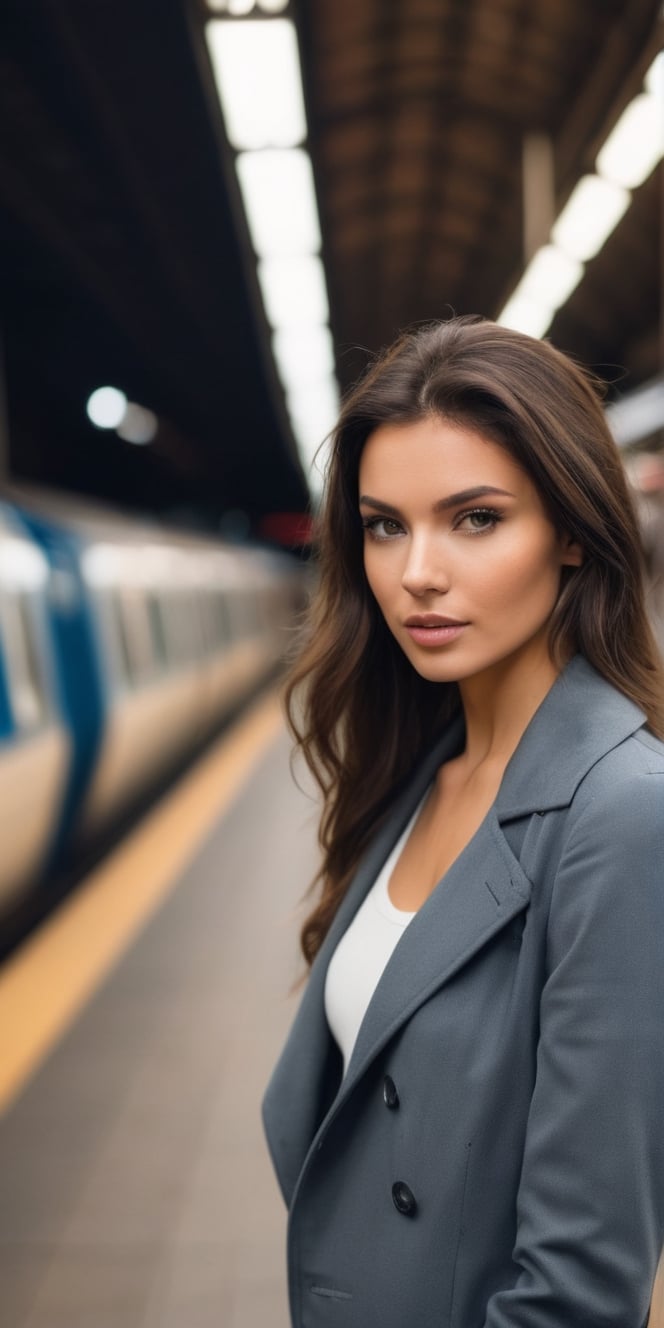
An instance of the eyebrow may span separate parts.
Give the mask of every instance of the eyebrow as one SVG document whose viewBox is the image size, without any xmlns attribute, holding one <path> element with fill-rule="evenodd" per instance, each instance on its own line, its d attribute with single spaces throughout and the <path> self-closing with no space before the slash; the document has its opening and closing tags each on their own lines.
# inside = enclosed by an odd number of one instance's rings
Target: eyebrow
<svg viewBox="0 0 664 1328">
<path fill-rule="evenodd" d="M 493 495 L 515 497 L 513 493 L 493 486 L 483 485 L 457 492 L 437 501 L 432 508 L 434 513 L 445 511 L 465 503 Z M 360 505 L 364 505 L 397 517 L 401 515 L 399 509 L 386 502 L 374 498 L 368 495 L 361 495 L 359 499 Z"/>
</svg>

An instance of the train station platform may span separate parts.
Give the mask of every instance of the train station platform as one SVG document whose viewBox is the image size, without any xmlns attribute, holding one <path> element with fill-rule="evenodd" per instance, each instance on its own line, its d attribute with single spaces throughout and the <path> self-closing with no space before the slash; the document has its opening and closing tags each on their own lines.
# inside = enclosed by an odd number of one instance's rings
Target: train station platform
<svg viewBox="0 0 664 1328">
<path fill-rule="evenodd" d="M 298 790 L 289 772 L 289 743 L 275 694 L 268 694 L 237 722 L 0 972 L 0 1328 L 289 1328 L 284 1252 L 286 1216 L 270 1166 L 259 1118 L 262 1093 L 295 1011 L 299 903 L 316 866 L 316 806 L 311 795 Z M 648 1328 L 664 1328 L 664 1263 L 658 1277 Z"/>
<path fill-rule="evenodd" d="M 178 784 L 34 938 L 0 970 L 0 1175 L 0 1323 L 8 1328 L 284 1328 L 288 1321 L 284 1263 L 285 1213 L 271 1169 L 260 1124 L 260 1098 L 296 1004 L 298 903 L 315 869 L 315 803 L 294 785 L 289 770 L 289 740 L 273 694 L 259 701 Z"/>
</svg>

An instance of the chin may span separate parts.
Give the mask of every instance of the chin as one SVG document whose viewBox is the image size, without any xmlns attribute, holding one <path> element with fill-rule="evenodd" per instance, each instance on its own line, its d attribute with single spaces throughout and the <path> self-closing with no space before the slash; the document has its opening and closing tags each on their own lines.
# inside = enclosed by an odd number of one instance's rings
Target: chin
<svg viewBox="0 0 664 1328">
<path fill-rule="evenodd" d="M 453 664 L 451 660 L 445 660 L 429 658 L 422 659 L 414 656 L 410 653 L 404 652 L 415 672 L 425 680 L 436 683 L 455 683 L 467 675 L 467 670 Z"/>
</svg>

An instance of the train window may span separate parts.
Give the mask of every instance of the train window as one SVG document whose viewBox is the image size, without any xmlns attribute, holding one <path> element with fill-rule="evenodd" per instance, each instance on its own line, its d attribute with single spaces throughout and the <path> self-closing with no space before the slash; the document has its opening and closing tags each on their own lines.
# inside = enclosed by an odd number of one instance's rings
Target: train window
<svg viewBox="0 0 664 1328">
<path fill-rule="evenodd" d="M 233 641 L 243 641 L 249 634 L 250 630 L 248 617 L 249 607 L 249 602 L 245 594 L 234 590 L 228 596 L 231 626 L 231 633 Z"/>
<path fill-rule="evenodd" d="M 201 654 L 207 658 L 214 650 L 214 626 L 212 620 L 209 596 L 205 590 L 201 590 L 196 594 L 197 622 L 197 634 L 201 644 Z"/>
<path fill-rule="evenodd" d="M 175 640 L 178 663 L 181 665 L 186 663 L 188 658 L 187 613 L 186 601 L 179 592 L 173 599 L 173 616 L 176 634 Z"/>
<path fill-rule="evenodd" d="M 188 599 L 178 591 L 169 591 L 162 604 L 164 625 L 168 658 L 174 666 L 180 666 L 186 662 L 189 656 L 188 633 Z"/>
<path fill-rule="evenodd" d="M 168 649 L 167 632 L 164 621 L 162 605 L 156 593 L 148 593 L 147 602 L 154 654 L 156 659 L 161 667 L 167 666 L 169 661 Z"/>
<path fill-rule="evenodd" d="M 125 619 L 120 598 L 118 592 L 110 592 L 108 599 L 115 628 L 115 632 L 119 646 L 119 663 L 125 680 L 134 682 L 133 664 Z"/>
<path fill-rule="evenodd" d="M 124 587 L 120 593 L 121 613 L 124 623 L 126 648 L 130 664 L 129 676 L 135 683 L 139 684 L 149 678 L 154 673 L 154 659 L 153 646 L 145 594 L 141 590 Z"/>
<path fill-rule="evenodd" d="M 192 662 L 198 659 L 205 650 L 205 631 L 203 617 L 205 606 L 199 595 L 195 593 L 183 599 L 183 608 L 185 621 L 186 661 Z"/>
<path fill-rule="evenodd" d="M 2 611 L 8 679 L 12 707 L 18 729 L 33 730 L 43 724 L 49 713 L 50 708 L 37 634 L 38 629 L 29 595 L 21 592 L 4 590 Z"/>
<path fill-rule="evenodd" d="M 231 638 L 228 604 L 224 593 L 217 592 L 214 597 L 213 604 L 213 608 L 215 616 L 215 639 L 219 645 L 227 644 Z"/>
<path fill-rule="evenodd" d="M 246 599 L 244 606 L 245 616 L 245 620 L 244 633 L 248 638 L 258 634 L 260 630 L 260 610 L 256 590 L 252 595 Z"/>
<path fill-rule="evenodd" d="M 223 620 L 220 621 L 219 601 L 216 592 L 211 589 L 206 591 L 204 599 L 207 649 L 209 654 L 214 654 L 223 642 Z"/>
</svg>

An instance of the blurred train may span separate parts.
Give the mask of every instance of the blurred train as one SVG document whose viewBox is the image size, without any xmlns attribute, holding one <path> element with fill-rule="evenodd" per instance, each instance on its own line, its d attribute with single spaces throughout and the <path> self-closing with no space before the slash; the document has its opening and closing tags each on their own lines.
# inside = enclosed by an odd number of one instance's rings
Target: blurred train
<svg viewBox="0 0 664 1328">
<path fill-rule="evenodd" d="M 28 897 L 34 897 L 74 856 L 83 854 L 214 730 L 215 726 L 275 669 L 303 595 L 303 566 L 293 557 L 261 548 L 226 545 L 95 513 L 78 504 L 44 496 L 0 501 L 0 935 Z"/>
</svg>

